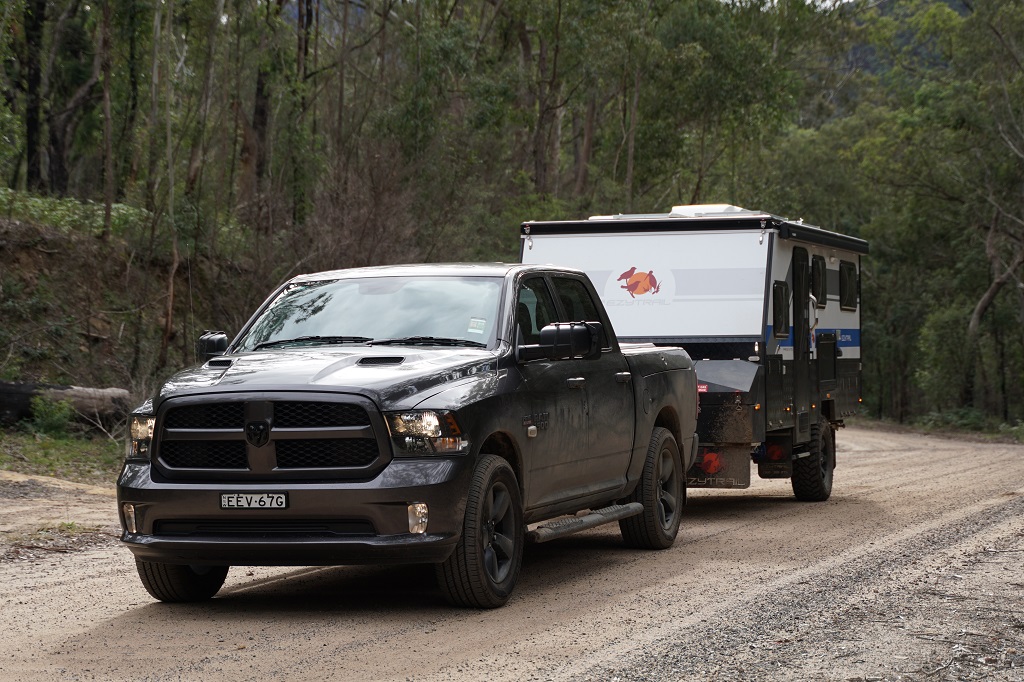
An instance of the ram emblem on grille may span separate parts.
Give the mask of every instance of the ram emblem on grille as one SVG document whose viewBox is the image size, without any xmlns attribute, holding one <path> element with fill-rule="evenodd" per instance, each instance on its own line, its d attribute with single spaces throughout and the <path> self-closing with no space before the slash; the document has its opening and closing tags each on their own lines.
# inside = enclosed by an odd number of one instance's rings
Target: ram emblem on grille
<svg viewBox="0 0 1024 682">
<path fill-rule="evenodd" d="M 270 427 L 268 422 L 264 421 L 254 421 L 247 423 L 245 427 L 246 439 L 249 444 L 256 448 L 264 446 L 268 443 L 270 435 Z"/>
</svg>

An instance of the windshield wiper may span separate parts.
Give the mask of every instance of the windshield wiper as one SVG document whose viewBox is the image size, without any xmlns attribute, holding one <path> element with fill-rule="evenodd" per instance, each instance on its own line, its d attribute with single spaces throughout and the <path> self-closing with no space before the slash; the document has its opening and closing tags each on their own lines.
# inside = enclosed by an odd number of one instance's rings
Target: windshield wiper
<svg viewBox="0 0 1024 682">
<path fill-rule="evenodd" d="M 353 336 L 324 336 L 312 335 L 286 339 L 280 339 L 259 343 L 252 350 L 257 350 L 274 346 L 292 343 L 309 343 L 332 344 L 365 343 L 372 341 L 373 339 L 369 337 Z"/>
<path fill-rule="evenodd" d="M 471 340 L 452 338 L 425 336 L 411 336 L 409 337 L 387 339 L 373 340 L 370 345 L 424 345 L 473 347 L 486 348 L 487 344 Z"/>
</svg>

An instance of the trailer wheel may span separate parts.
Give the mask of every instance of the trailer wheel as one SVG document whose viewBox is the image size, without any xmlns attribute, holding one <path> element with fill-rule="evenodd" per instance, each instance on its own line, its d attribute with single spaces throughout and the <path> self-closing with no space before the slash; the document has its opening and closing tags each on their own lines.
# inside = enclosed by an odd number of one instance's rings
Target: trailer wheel
<svg viewBox="0 0 1024 682">
<path fill-rule="evenodd" d="M 523 512 L 517 480 L 514 473 L 505 460 L 493 455 L 484 455 L 475 469 L 468 498 L 461 538 L 454 551 L 447 560 L 436 566 L 436 576 L 438 584 L 448 601 L 457 606 L 481 608 L 495 608 L 504 605 L 511 595 L 519 576 L 523 554 L 524 536 Z"/>
<path fill-rule="evenodd" d="M 641 481 L 626 502 L 640 502 L 644 508 L 641 514 L 619 520 L 620 530 L 626 546 L 647 549 L 666 549 L 673 544 L 679 528 L 685 496 L 684 477 L 678 445 L 671 432 L 657 426 L 653 431 L 643 471 Z"/>
<path fill-rule="evenodd" d="M 792 486 L 796 499 L 803 501 L 825 501 L 830 497 L 833 481 L 833 471 L 835 467 L 835 444 L 833 431 L 828 422 L 822 421 L 811 426 L 811 440 L 809 444 L 809 455 L 793 461 Z"/>
<path fill-rule="evenodd" d="M 137 570 L 144 587 L 157 600 L 168 603 L 195 602 L 211 599 L 219 590 L 225 581 L 229 568 L 225 566 L 196 566 L 167 564 L 136 559 Z"/>
</svg>

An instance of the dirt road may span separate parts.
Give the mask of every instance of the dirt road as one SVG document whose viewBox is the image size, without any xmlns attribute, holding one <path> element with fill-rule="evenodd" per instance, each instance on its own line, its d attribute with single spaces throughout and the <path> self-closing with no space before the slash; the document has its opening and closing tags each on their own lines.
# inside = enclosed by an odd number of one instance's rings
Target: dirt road
<svg viewBox="0 0 1024 682">
<path fill-rule="evenodd" d="M 110 491 L 0 480 L 0 676 L 5 680 L 506 680 L 1024 680 L 1024 446 L 978 443 L 851 427 L 839 433 L 839 462 L 832 499 L 820 505 L 794 502 L 788 481 L 760 481 L 746 491 L 692 493 L 677 545 L 663 553 L 624 550 L 614 525 L 544 545 L 528 545 L 519 588 L 506 608 L 485 612 L 449 609 L 433 586 L 431 570 L 421 567 L 233 568 L 219 597 L 200 605 L 156 604 L 140 586 L 129 551 L 116 545 L 114 503 Z M 40 527 L 57 528 L 53 534 L 30 534 Z"/>
</svg>

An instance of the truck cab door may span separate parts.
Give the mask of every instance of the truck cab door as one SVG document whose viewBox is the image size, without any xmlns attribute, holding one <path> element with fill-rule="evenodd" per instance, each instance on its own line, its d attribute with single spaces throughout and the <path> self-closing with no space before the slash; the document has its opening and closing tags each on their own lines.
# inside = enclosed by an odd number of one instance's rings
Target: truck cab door
<svg viewBox="0 0 1024 682">
<path fill-rule="evenodd" d="M 565 276 L 551 277 L 562 322 L 594 321 L 602 323 L 601 355 L 579 361 L 581 376 L 585 378 L 585 410 L 587 418 L 587 446 L 577 457 L 583 465 L 575 482 L 585 494 L 621 486 L 625 481 L 632 454 L 635 427 L 634 390 L 630 369 L 624 356 L 612 342 L 609 323 L 603 318 L 591 292 L 583 279 Z"/>
<path fill-rule="evenodd" d="M 519 363 L 518 369 L 523 379 L 525 391 L 519 406 L 522 411 L 522 430 L 518 439 L 522 456 L 525 488 L 524 508 L 530 509 L 553 504 L 573 496 L 571 490 L 577 487 L 580 476 L 581 457 L 588 445 L 585 384 L 581 380 L 579 361 L 538 359 Z M 516 301 L 516 345 L 537 344 L 540 329 L 559 319 L 552 295 L 544 277 L 534 276 L 523 280 L 518 287 Z"/>
</svg>

